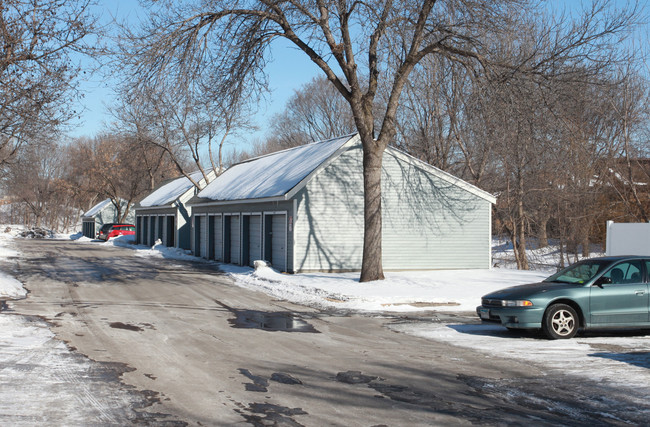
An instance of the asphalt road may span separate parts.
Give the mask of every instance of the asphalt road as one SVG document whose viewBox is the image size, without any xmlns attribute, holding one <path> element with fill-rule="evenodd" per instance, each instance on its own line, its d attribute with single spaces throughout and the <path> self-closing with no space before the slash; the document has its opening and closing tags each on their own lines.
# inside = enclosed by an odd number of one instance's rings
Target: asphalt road
<svg viewBox="0 0 650 427">
<path fill-rule="evenodd" d="M 95 396 L 79 396 L 80 403 L 118 392 L 127 393 L 96 418 L 84 420 L 93 425 L 140 423 L 155 425 L 401 426 L 482 424 L 487 425 L 588 425 L 646 423 L 643 411 L 634 411 L 624 393 L 549 372 L 526 363 L 498 358 L 498 349 L 491 355 L 394 332 L 385 327 L 391 323 L 445 321 L 434 313 L 424 313 L 417 319 L 324 312 L 275 300 L 266 295 L 237 287 L 212 264 L 139 257 L 130 249 L 61 241 L 16 240 L 23 255 L 15 272 L 30 293 L 27 299 L 13 303 L 13 314 L 37 316 L 48 322 L 59 340 L 64 340 L 78 358 L 89 359 L 102 376 L 78 374 L 70 381 L 104 383 L 107 389 Z M 59 424 L 53 412 L 47 424 Z M 607 399 L 593 399 L 606 394 Z"/>
</svg>

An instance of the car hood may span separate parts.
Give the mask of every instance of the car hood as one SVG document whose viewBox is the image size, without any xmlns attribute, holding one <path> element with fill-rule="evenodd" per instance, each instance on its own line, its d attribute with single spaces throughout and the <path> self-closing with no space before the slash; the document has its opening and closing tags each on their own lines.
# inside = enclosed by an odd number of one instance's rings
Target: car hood
<svg viewBox="0 0 650 427">
<path fill-rule="evenodd" d="M 557 283 L 555 282 L 537 282 L 539 283 L 526 284 L 502 289 L 483 296 L 483 298 L 494 299 L 512 299 L 529 298 L 534 295 L 553 291 L 583 287 L 585 285 L 583 284 Z"/>
</svg>

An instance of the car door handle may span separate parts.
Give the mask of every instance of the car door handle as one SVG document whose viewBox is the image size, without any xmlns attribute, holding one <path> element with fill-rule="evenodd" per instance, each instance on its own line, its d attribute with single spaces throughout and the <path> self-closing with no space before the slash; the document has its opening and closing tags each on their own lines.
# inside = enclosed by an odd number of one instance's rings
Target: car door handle
<svg viewBox="0 0 650 427">
<path fill-rule="evenodd" d="M 636 293 L 634 294 L 641 296 L 645 294 L 645 292 L 646 291 L 638 290 L 634 292 Z"/>
</svg>

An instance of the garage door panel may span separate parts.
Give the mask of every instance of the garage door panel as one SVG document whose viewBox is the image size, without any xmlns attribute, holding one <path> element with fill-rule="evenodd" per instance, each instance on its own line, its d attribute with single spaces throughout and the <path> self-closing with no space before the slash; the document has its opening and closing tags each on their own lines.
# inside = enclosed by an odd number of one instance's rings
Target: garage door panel
<svg viewBox="0 0 650 427">
<path fill-rule="evenodd" d="M 261 220 L 261 215 L 253 215 L 250 217 L 249 234 L 249 265 L 253 266 L 255 260 L 260 260 L 262 257 L 262 250 L 261 239 L 262 235 Z"/>
<path fill-rule="evenodd" d="M 240 220 L 239 216 L 232 216 L 230 223 L 230 236 L 231 240 L 230 245 L 230 251 L 231 263 L 236 264 L 240 264 L 240 254 L 241 250 L 240 233 Z"/>
<path fill-rule="evenodd" d="M 214 216 L 214 248 L 215 248 L 214 252 L 215 260 L 219 261 L 223 261 L 223 223 L 222 216 Z"/>
<path fill-rule="evenodd" d="M 272 263 L 275 268 L 281 271 L 286 271 L 286 215 L 274 214 L 272 220 Z"/>
</svg>

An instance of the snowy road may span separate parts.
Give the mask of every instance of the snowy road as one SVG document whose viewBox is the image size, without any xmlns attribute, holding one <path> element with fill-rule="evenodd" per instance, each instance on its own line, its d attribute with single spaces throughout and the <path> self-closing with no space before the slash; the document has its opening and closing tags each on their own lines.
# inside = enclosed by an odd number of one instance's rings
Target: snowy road
<svg viewBox="0 0 650 427">
<path fill-rule="evenodd" d="M 14 313 L 3 312 L 2 317 L 39 316 L 51 323 L 56 340 L 49 336 L 42 345 L 65 358 L 66 371 L 80 394 L 68 396 L 66 409 L 41 420 L 51 424 L 124 424 L 127 419 L 151 424 L 228 425 L 242 424 L 268 425 L 410 425 L 509 424 L 568 425 L 642 424 L 648 421 L 648 408 L 628 389 L 605 385 L 590 379 L 544 368 L 544 363 L 498 357 L 498 349 L 492 354 L 456 345 L 451 340 L 432 340 L 393 331 L 410 323 L 430 331 L 447 324 L 471 326 L 476 320 L 453 315 L 411 314 L 409 319 L 319 311 L 273 299 L 265 294 L 236 287 L 211 264 L 133 256 L 133 250 L 99 245 L 52 241 L 16 240 L 23 255 L 15 273 L 31 292 L 27 299 L 10 304 Z M 49 406 L 46 395 L 29 394 L 29 409 L 35 414 Z M 0 407 L 4 422 L 20 424 L 19 416 L 11 419 L 10 408 Z M 91 401 L 111 411 L 85 411 Z M 4 364 L 0 373 L 14 369 L 15 378 L 20 379 L 19 368 Z M 83 375 L 112 368 L 115 375 Z M 76 411 L 79 415 L 71 420 L 64 414 Z M 75 351 L 68 351 L 60 342 L 65 342 Z M 54 383 L 63 386 L 66 379 Z"/>
</svg>

